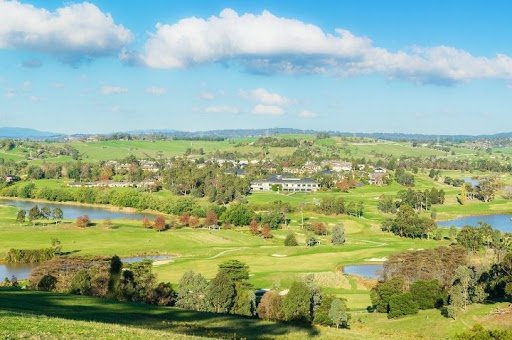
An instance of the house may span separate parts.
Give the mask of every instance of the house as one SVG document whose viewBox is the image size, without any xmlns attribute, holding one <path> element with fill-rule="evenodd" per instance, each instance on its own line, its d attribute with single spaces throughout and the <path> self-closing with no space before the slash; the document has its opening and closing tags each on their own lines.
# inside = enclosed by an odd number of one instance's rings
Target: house
<svg viewBox="0 0 512 340">
<path fill-rule="evenodd" d="M 384 182 L 385 173 L 379 172 L 374 172 L 370 174 L 369 175 L 369 183 L 373 185 L 383 186 Z"/>
<path fill-rule="evenodd" d="M 6 176 L 5 181 L 5 183 L 10 184 L 20 181 L 20 177 L 15 175 L 8 175 L 10 176 Z"/>
<path fill-rule="evenodd" d="M 322 163 L 323 166 L 327 166 L 332 170 L 338 172 L 347 172 L 352 170 L 352 164 L 351 162 L 341 161 L 326 161 Z"/>
<path fill-rule="evenodd" d="M 285 177 L 282 175 L 274 175 L 266 179 L 262 180 L 258 180 L 251 182 L 251 191 L 270 191 L 276 187 L 281 191 L 286 192 L 315 192 L 319 190 L 320 186 L 318 182 L 312 179 L 308 178 L 303 178 Z"/>
<path fill-rule="evenodd" d="M 374 169 L 374 173 L 386 173 L 386 169 L 382 167 L 377 167 Z"/>
<path fill-rule="evenodd" d="M 322 167 L 314 162 L 310 161 L 307 161 L 302 168 L 302 171 L 305 172 L 314 173 L 318 172 L 322 170 Z"/>
</svg>

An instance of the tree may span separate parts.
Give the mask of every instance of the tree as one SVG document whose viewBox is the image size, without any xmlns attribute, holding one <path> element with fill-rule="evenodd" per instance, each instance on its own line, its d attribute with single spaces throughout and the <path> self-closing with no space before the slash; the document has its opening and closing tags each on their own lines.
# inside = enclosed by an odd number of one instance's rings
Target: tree
<svg viewBox="0 0 512 340">
<path fill-rule="evenodd" d="M 162 231 L 166 230 L 167 227 L 165 218 L 162 216 L 157 216 L 154 221 L 153 228 L 158 231 Z"/>
<path fill-rule="evenodd" d="M 470 296 L 470 291 L 472 280 L 472 270 L 465 266 L 459 266 L 455 272 L 452 286 L 450 290 L 450 304 L 457 308 L 465 310 L 468 304 L 471 303 Z"/>
<path fill-rule="evenodd" d="M 256 235 L 260 234 L 259 225 L 255 218 L 253 218 L 250 223 L 249 226 L 249 231 L 252 233 L 250 234 Z"/>
<path fill-rule="evenodd" d="M 190 216 L 188 223 L 188 225 L 192 228 L 196 228 L 199 224 L 199 219 L 195 216 Z"/>
<path fill-rule="evenodd" d="M 190 218 L 190 214 L 186 212 L 179 217 L 179 221 L 182 226 L 188 226 L 189 224 Z"/>
<path fill-rule="evenodd" d="M 316 310 L 315 309 L 313 323 L 327 326 L 331 326 L 333 323 L 330 317 L 329 318 L 329 314 L 331 307 L 332 302 L 336 299 L 335 296 L 328 294 L 329 295 L 325 294 L 321 296 L 321 300 L 319 305 L 317 309 Z"/>
<path fill-rule="evenodd" d="M 152 225 L 148 217 L 146 216 L 145 215 L 142 222 L 142 226 L 145 228 L 149 228 L 148 229 L 152 227 Z"/>
<path fill-rule="evenodd" d="M 201 311 L 207 311 L 208 282 L 201 274 L 190 271 L 184 273 L 179 282 L 177 293 L 178 297 L 177 298 L 176 305 L 181 308 L 190 310 Z"/>
<path fill-rule="evenodd" d="M 237 260 L 229 260 L 219 264 L 219 269 L 218 273 L 225 275 L 235 283 L 239 283 L 248 284 L 249 276 L 249 267 L 245 264 Z"/>
<path fill-rule="evenodd" d="M 57 207 L 52 210 L 52 218 L 57 221 L 58 224 L 63 218 L 63 212 L 61 208 Z"/>
<path fill-rule="evenodd" d="M 374 307 L 378 312 L 385 313 L 389 312 L 389 303 L 392 296 L 404 293 L 404 287 L 405 283 L 402 277 L 395 277 L 391 279 L 384 282 L 379 282 L 371 291 L 370 295 L 372 303 Z"/>
<path fill-rule="evenodd" d="M 208 288 L 208 301 L 210 302 L 211 310 L 216 313 L 228 313 L 231 309 L 234 304 L 236 295 L 235 287 L 233 281 L 223 272 L 218 272 L 215 278 L 210 281 Z"/>
<path fill-rule="evenodd" d="M 419 305 L 419 309 L 430 309 L 442 307 L 444 298 L 444 293 L 442 288 L 438 280 L 424 281 L 420 280 L 413 283 L 410 288 L 410 292 L 414 301 Z"/>
<path fill-rule="evenodd" d="M 399 294 L 391 296 L 389 300 L 389 309 L 388 318 L 396 318 L 402 316 L 408 315 L 417 314 L 419 308 L 417 302 L 416 303 L 410 293 L 402 293 L 404 294 Z"/>
<path fill-rule="evenodd" d="M 79 295 L 90 295 L 92 286 L 91 281 L 91 276 L 86 269 L 82 269 L 75 274 L 72 279 L 70 284 L 69 293 Z"/>
<path fill-rule="evenodd" d="M 349 315 L 347 312 L 347 308 L 345 303 L 340 299 L 335 299 L 331 302 L 331 306 L 329 312 L 329 317 L 334 325 L 335 325 L 338 329 L 341 324 L 341 326 L 346 328 L 348 327 Z"/>
<path fill-rule="evenodd" d="M 77 216 L 76 222 L 76 226 L 80 228 L 85 228 L 89 226 L 90 226 L 91 222 L 88 216 L 87 215 L 83 215 L 78 217 Z"/>
<path fill-rule="evenodd" d="M 41 215 L 41 213 L 38 206 L 36 205 L 30 209 L 28 213 L 28 215 L 29 221 L 33 222 L 35 220 L 39 219 Z"/>
<path fill-rule="evenodd" d="M 464 226 L 458 233 L 456 237 L 457 243 L 461 245 L 470 251 L 475 252 L 481 248 L 483 244 L 483 239 L 482 234 L 479 229 L 471 226 Z"/>
<path fill-rule="evenodd" d="M 283 306 L 285 317 L 287 321 L 296 321 L 309 323 L 311 320 L 311 294 L 308 286 L 303 282 L 298 281 L 294 281 L 291 286 L 287 294 L 284 299 Z"/>
<path fill-rule="evenodd" d="M 231 309 L 230 313 L 238 315 L 251 316 L 256 315 L 256 297 L 253 290 L 248 288 L 244 284 L 235 283 L 235 298 L 233 306 Z"/>
<path fill-rule="evenodd" d="M 257 308 L 257 313 L 258 317 L 264 320 L 277 321 L 284 321 L 285 319 L 283 303 L 283 298 L 278 292 L 274 291 L 267 291 L 263 296 Z"/>
<path fill-rule="evenodd" d="M 271 229 L 269 225 L 267 224 L 265 224 L 262 229 L 262 230 L 261 234 L 263 238 L 268 239 L 273 238 L 273 234 L 271 233 Z"/>
<path fill-rule="evenodd" d="M 341 245 L 345 243 L 345 237 L 344 226 L 341 224 L 337 224 L 339 225 L 335 225 L 332 230 L 331 241 L 333 245 Z"/>
<path fill-rule="evenodd" d="M 293 232 L 289 232 L 291 233 L 288 233 L 284 241 L 284 245 L 287 246 L 297 246 L 298 244 L 295 234 Z"/>
<path fill-rule="evenodd" d="M 210 210 L 207 214 L 205 223 L 208 227 L 212 226 L 216 226 L 218 222 L 218 218 L 216 213 L 214 211 Z"/>
<path fill-rule="evenodd" d="M 26 211 L 24 210 L 20 210 L 17 212 L 16 221 L 18 223 L 24 223 L 25 221 L 26 215 Z"/>
</svg>

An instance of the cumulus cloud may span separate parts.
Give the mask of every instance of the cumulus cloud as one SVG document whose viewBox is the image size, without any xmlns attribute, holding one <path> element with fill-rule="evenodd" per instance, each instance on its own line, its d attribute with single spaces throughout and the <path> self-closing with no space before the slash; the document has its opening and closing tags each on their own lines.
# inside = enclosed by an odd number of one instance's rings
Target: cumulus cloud
<svg viewBox="0 0 512 340">
<path fill-rule="evenodd" d="M 167 91 L 167 89 L 163 87 L 152 86 L 147 88 L 146 89 L 146 93 L 153 95 L 159 96 L 164 95 Z"/>
<path fill-rule="evenodd" d="M 239 14 L 231 9 L 224 9 L 220 14 L 206 19 L 194 17 L 184 18 L 173 24 L 157 23 L 155 32 L 149 38 L 139 59 L 148 66 L 154 68 L 182 68 L 204 63 L 219 62 L 234 62 L 240 64 L 250 71 L 261 73 L 307 73 L 332 74 L 338 76 L 347 76 L 372 73 L 378 73 L 391 78 L 400 78 L 422 83 L 435 83 L 446 84 L 480 78 L 489 78 L 512 79 L 512 58 L 501 53 L 493 57 L 479 57 L 462 50 L 446 46 L 408 48 L 397 51 L 390 51 L 384 48 L 374 46 L 369 38 L 355 35 L 346 29 L 337 29 L 332 33 L 324 32 L 320 27 L 294 19 L 279 17 L 265 10 L 260 14 Z"/>
<path fill-rule="evenodd" d="M 265 105 L 278 105 L 280 106 L 288 104 L 289 100 L 288 98 L 277 93 L 272 93 L 263 88 L 258 88 L 248 92 L 244 91 L 240 91 L 240 96 L 243 98 L 249 99 Z"/>
<path fill-rule="evenodd" d="M 204 91 L 206 92 L 202 92 L 199 94 L 199 98 L 203 100 L 211 100 L 215 99 L 215 95 L 211 92 L 210 92 Z"/>
<path fill-rule="evenodd" d="M 314 118 L 318 116 L 318 114 L 314 112 L 306 110 L 303 110 L 298 113 L 299 117 L 304 118 Z"/>
<path fill-rule="evenodd" d="M 253 108 L 252 112 L 253 114 L 264 115 L 280 115 L 284 114 L 284 110 L 280 106 L 274 105 L 270 105 L 258 104 Z"/>
<path fill-rule="evenodd" d="M 226 105 L 212 105 L 214 106 L 209 106 L 204 109 L 203 111 L 207 113 L 226 113 L 235 114 L 239 113 L 239 109 L 237 107 Z"/>
<path fill-rule="evenodd" d="M 118 54 L 124 46 L 132 40 L 132 33 L 121 25 L 116 24 L 110 14 L 104 13 L 96 6 L 88 2 L 68 5 L 57 9 L 53 12 L 17 1 L 10 1 L 0 0 L 0 49 L 15 49 L 48 53 L 57 56 L 62 60 L 68 62 L 74 62 L 87 58 Z"/>
<path fill-rule="evenodd" d="M 128 92 L 128 89 L 122 87 L 114 86 L 103 86 L 101 89 L 101 93 L 104 95 L 109 95 L 120 94 Z"/>
</svg>

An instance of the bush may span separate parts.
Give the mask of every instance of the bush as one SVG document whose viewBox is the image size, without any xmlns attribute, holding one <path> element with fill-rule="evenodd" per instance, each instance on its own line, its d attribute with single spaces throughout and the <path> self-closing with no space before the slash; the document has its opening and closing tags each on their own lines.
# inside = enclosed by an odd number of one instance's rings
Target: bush
<svg viewBox="0 0 512 340">
<path fill-rule="evenodd" d="M 303 282 L 294 281 L 292 284 L 287 295 L 285 296 L 283 304 L 285 317 L 287 321 L 291 321 L 304 322 L 309 323 L 311 320 L 311 302 L 312 298 L 310 290 L 308 286 Z"/>
<path fill-rule="evenodd" d="M 76 273 L 71 281 L 69 292 L 72 294 L 81 295 L 90 295 L 92 286 L 91 283 L 91 277 L 87 271 L 88 270 L 80 270 L 80 271 Z"/>
<path fill-rule="evenodd" d="M 40 280 L 37 285 L 37 290 L 44 291 L 54 291 L 57 283 L 57 278 L 51 275 L 48 274 L 43 276 Z"/>
<path fill-rule="evenodd" d="M 297 246 L 298 244 L 298 242 L 294 233 L 288 233 L 284 241 L 284 245 L 287 246 Z"/>
<path fill-rule="evenodd" d="M 394 295 L 398 295 L 403 293 L 404 289 L 404 282 L 403 278 L 395 277 L 390 280 L 383 282 L 378 283 L 372 290 L 370 294 L 373 306 L 376 308 L 377 312 L 384 313 L 389 312 L 389 301 Z"/>
<path fill-rule="evenodd" d="M 410 293 L 402 293 L 404 294 L 393 295 L 389 300 L 389 309 L 388 318 L 396 318 L 407 315 L 417 314 L 419 309 L 417 302 L 416 303 Z"/>
<path fill-rule="evenodd" d="M 341 245 L 345 243 L 345 236 L 344 229 L 343 225 L 340 224 L 333 227 L 332 232 L 331 241 L 333 245 Z"/>
<path fill-rule="evenodd" d="M 432 280 L 430 281 L 417 281 L 412 284 L 410 288 L 410 292 L 414 300 L 418 305 L 420 309 L 428 309 L 439 308 L 443 306 L 444 300 L 444 293 L 442 288 L 437 280 Z"/>
<path fill-rule="evenodd" d="M 274 321 L 284 321 L 285 319 L 283 303 L 283 298 L 278 292 L 272 291 L 267 291 L 263 296 L 257 308 L 257 314 L 260 319 Z"/>
<path fill-rule="evenodd" d="M 76 222 L 76 226 L 81 228 L 85 228 L 91 225 L 91 222 L 88 216 L 86 215 L 81 216 L 77 217 Z"/>
</svg>

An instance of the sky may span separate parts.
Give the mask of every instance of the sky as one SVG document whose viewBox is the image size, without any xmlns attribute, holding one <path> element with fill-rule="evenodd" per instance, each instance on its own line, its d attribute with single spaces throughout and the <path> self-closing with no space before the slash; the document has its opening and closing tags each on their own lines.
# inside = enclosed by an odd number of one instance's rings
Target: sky
<svg viewBox="0 0 512 340">
<path fill-rule="evenodd" d="M 0 126 L 23 127 L 62 133 L 104 133 L 151 129 L 169 129 L 189 131 L 282 127 L 350 132 L 386 132 L 440 134 L 479 134 L 512 131 L 512 25 L 510 21 L 512 1 L 375 0 L 297 1 L 217 1 L 119 0 L 80 2 L 68 1 L 0 1 Z"/>
</svg>

